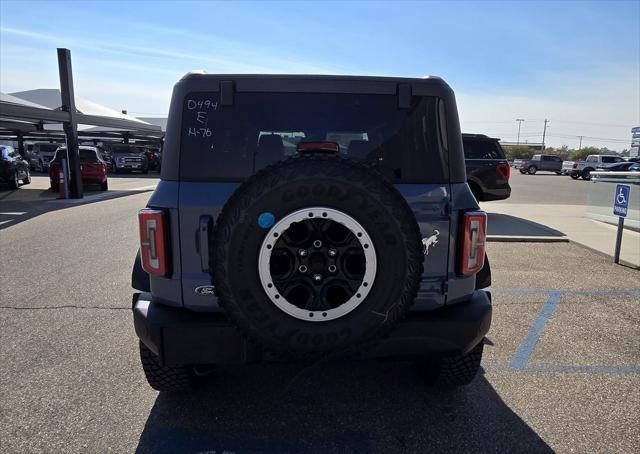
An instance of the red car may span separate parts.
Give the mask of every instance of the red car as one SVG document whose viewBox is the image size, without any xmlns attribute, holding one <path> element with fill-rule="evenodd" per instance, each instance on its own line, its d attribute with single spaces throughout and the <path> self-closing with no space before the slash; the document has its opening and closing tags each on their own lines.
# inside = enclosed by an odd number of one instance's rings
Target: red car
<svg viewBox="0 0 640 454">
<path fill-rule="evenodd" d="M 89 146 L 79 146 L 80 167 L 83 184 L 99 184 L 102 190 L 108 190 L 107 171 L 107 165 L 103 160 L 97 148 Z M 51 188 L 52 193 L 59 191 L 59 175 L 61 167 L 61 160 L 66 157 L 67 152 L 66 147 L 61 147 L 56 150 L 55 156 L 50 163 L 49 172 Z"/>
</svg>

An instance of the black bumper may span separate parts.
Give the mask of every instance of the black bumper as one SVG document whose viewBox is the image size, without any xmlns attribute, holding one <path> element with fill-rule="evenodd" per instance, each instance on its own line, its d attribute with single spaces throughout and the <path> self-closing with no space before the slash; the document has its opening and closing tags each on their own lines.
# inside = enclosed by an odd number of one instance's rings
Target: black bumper
<svg viewBox="0 0 640 454">
<path fill-rule="evenodd" d="M 138 293 L 133 295 L 133 315 L 136 334 L 146 346 L 159 356 L 162 363 L 170 365 L 191 364 L 235 364 L 255 362 L 271 358 L 247 341 L 222 313 L 199 313 L 154 303 L 150 293 Z M 388 337 L 377 341 L 361 353 L 363 357 L 409 359 L 431 354 L 455 354 L 466 353 L 483 340 L 491 324 L 492 309 L 489 292 L 475 291 L 469 301 L 428 312 L 410 312 Z"/>
<path fill-rule="evenodd" d="M 490 201 L 503 200 L 509 198 L 511 193 L 511 189 L 509 185 L 505 187 L 501 188 L 491 188 L 483 189 L 481 196 L 482 200 L 480 201 Z"/>
</svg>

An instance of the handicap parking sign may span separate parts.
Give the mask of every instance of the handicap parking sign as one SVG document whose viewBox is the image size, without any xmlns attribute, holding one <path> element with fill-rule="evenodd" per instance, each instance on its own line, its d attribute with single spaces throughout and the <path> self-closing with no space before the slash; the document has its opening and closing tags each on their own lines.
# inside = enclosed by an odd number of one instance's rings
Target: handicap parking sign
<svg viewBox="0 0 640 454">
<path fill-rule="evenodd" d="M 613 213 L 614 215 L 622 217 L 626 217 L 628 211 L 630 190 L 630 186 L 618 184 L 615 191 Z"/>
</svg>

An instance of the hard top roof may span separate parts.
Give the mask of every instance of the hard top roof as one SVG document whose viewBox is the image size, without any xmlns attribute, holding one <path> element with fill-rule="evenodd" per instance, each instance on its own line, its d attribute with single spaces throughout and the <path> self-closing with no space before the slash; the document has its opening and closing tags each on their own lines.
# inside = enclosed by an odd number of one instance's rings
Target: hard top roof
<svg viewBox="0 0 640 454">
<path fill-rule="evenodd" d="M 184 75 L 182 79 L 200 79 L 204 78 L 217 79 L 287 79 L 310 80 L 320 79 L 323 80 L 367 80 L 397 82 L 420 82 L 446 84 L 442 78 L 430 75 L 422 77 L 381 76 L 355 75 L 340 75 L 318 74 L 236 74 L 214 73 L 209 73 L 202 71 L 191 71 Z"/>
<path fill-rule="evenodd" d="M 186 89 L 198 91 L 219 91 L 219 85 L 226 81 L 233 82 L 234 90 L 238 92 L 264 91 L 271 92 L 322 92 L 347 93 L 396 94 L 400 85 L 406 85 L 411 87 L 413 96 L 421 96 L 452 91 L 448 84 L 438 76 L 428 76 L 421 78 L 378 76 L 295 74 L 210 74 L 202 72 L 190 72 L 185 75 L 175 87 L 182 86 Z"/>
</svg>

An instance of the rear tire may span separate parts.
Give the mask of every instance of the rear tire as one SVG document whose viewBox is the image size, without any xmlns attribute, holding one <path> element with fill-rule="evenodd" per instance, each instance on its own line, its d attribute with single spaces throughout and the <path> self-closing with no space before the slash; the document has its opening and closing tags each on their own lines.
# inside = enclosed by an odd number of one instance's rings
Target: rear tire
<svg viewBox="0 0 640 454">
<path fill-rule="evenodd" d="M 192 390 L 198 387 L 202 382 L 203 377 L 196 374 L 193 366 L 175 366 L 161 365 L 157 356 L 145 345 L 140 340 L 139 344 L 141 361 L 146 378 L 149 384 L 152 388 L 162 392 L 184 392 Z"/>
<path fill-rule="evenodd" d="M 575 180 L 579 179 L 580 175 L 576 173 L 572 173 L 571 172 L 570 177 Z"/>
<path fill-rule="evenodd" d="M 101 183 L 101 190 L 103 191 L 107 191 L 108 189 L 108 181 L 103 181 L 105 182 Z"/>
<path fill-rule="evenodd" d="M 30 172 L 31 171 L 27 170 L 26 176 L 22 181 L 23 185 L 27 185 L 31 183 L 31 179 Z"/>
<path fill-rule="evenodd" d="M 582 176 L 581 174 L 583 180 L 588 181 L 591 179 L 591 169 L 585 169 L 584 171 L 583 169 Z"/>
<path fill-rule="evenodd" d="M 520 170 L 519 170 L 522 175 L 523 173 L 523 175 L 527 173 L 526 170 L 521 168 Z"/>
<path fill-rule="evenodd" d="M 439 387 L 454 387 L 468 385 L 475 377 L 480 367 L 484 346 L 484 342 L 482 341 L 467 353 L 462 355 L 448 356 L 437 356 L 431 357 L 416 363 L 419 372 L 425 380 L 427 384 Z"/>
<path fill-rule="evenodd" d="M 527 173 L 531 175 L 532 175 L 536 174 L 537 170 L 537 167 L 535 166 L 531 166 L 527 169 Z"/>
<path fill-rule="evenodd" d="M 559 171 L 558 171 L 554 173 L 556 173 L 556 175 L 563 175 L 563 172 Z"/>
</svg>

